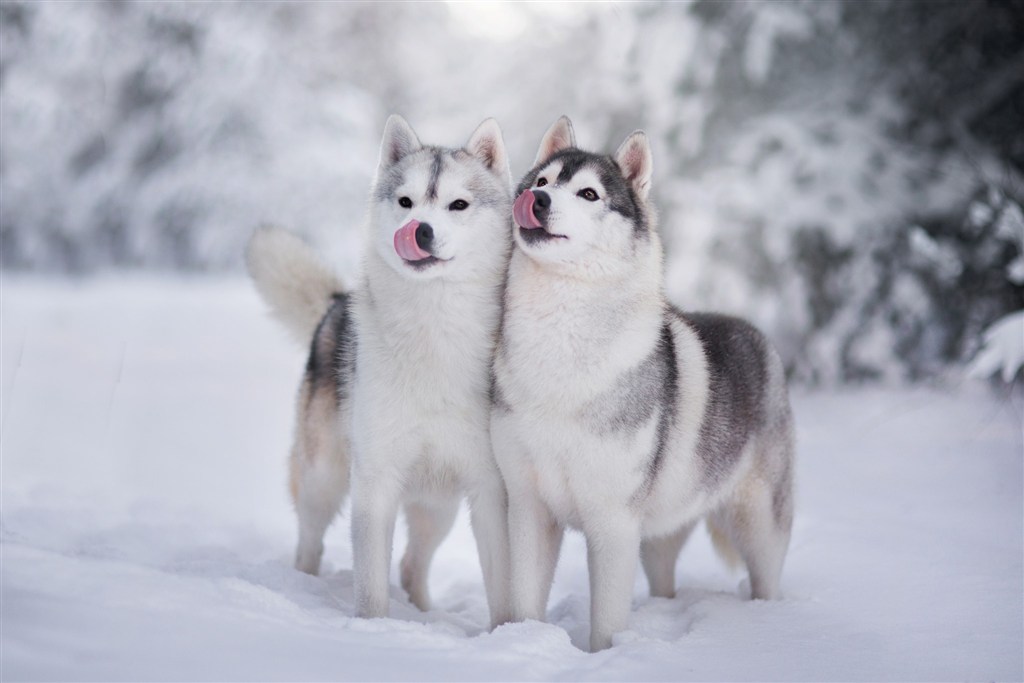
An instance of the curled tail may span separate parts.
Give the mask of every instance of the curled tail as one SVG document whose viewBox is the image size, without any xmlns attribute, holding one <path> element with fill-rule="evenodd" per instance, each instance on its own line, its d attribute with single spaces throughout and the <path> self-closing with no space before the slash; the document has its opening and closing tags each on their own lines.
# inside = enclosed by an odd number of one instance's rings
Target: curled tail
<svg viewBox="0 0 1024 683">
<path fill-rule="evenodd" d="M 246 266 L 257 290 L 269 306 L 273 314 L 301 344 L 308 345 L 318 325 L 332 302 L 332 295 L 345 292 L 342 284 L 327 264 L 299 237 L 283 229 L 275 227 L 260 227 L 251 237 L 246 249 Z"/>
</svg>

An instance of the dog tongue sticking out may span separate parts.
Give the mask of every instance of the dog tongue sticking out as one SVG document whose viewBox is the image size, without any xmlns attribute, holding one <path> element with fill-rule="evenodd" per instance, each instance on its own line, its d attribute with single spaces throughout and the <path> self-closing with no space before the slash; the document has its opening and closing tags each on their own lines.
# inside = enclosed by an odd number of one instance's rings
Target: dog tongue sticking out
<svg viewBox="0 0 1024 683">
<path fill-rule="evenodd" d="M 431 257 L 429 253 L 420 248 L 416 241 L 416 231 L 420 224 L 418 220 L 411 220 L 399 229 L 394 235 L 394 247 L 399 256 L 404 260 L 413 262 L 422 260 Z"/>
<path fill-rule="evenodd" d="M 540 228 L 542 225 L 535 216 L 533 210 L 535 199 L 533 192 L 529 190 L 525 190 L 515 201 L 513 207 L 513 215 L 515 223 L 523 228 L 529 229 Z"/>
</svg>

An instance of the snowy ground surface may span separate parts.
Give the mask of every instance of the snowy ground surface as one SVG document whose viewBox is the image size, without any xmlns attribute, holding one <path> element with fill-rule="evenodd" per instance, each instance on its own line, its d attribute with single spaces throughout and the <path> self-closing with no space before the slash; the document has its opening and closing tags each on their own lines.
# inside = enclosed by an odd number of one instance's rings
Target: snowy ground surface
<svg viewBox="0 0 1024 683">
<path fill-rule="evenodd" d="M 509 624 L 487 634 L 485 600 L 465 514 L 437 556 L 431 581 L 436 609 L 420 614 L 393 588 L 392 620 L 354 619 L 347 520 L 330 529 L 322 579 L 292 570 L 293 520 L 284 483 L 295 387 L 304 356 L 263 313 L 261 304 L 244 281 L 114 279 L 75 284 L 5 278 L 2 291 L 2 680 L 37 679 L 114 680 L 467 680 L 547 679 L 666 680 L 1022 680 L 1022 434 L 1020 397 L 997 396 L 984 385 L 966 384 L 950 391 L 875 389 L 794 395 L 800 441 L 797 518 L 780 602 L 747 602 L 743 577 L 729 573 L 714 556 L 704 532 L 696 533 L 677 564 L 677 599 L 650 599 L 638 576 L 630 627 L 611 650 L 590 655 L 576 648 L 586 640 L 588 588 L 582 538 L 572 534 L 564 547 L 548 614 L 549 623 Z"/>
</svg>

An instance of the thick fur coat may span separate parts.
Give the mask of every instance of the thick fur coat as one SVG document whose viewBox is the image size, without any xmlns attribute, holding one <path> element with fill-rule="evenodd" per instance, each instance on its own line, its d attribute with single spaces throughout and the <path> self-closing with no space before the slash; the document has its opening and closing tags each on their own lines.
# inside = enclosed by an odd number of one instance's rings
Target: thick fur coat
<svg viewBox="0 0 1024 683">
<path fill-rule="evenodd" d="M 495 454 L 508 489 L 513 616 L 543 620 L 564 527 L 580 528 L 586 537 L 591 591 L 591 649 L 609 648 L 614 633 L 626 628 L 636 567 L 641 559 L 654 596 L 673 596 L 675 561 L 695 523 L 706 518 L 717 547 L 727 556 L 741 558 L 749 571 L 753 598 L 776 597 L 793 515 L 793 426 L 782 363 L 765 338 L 749 324 L 726 316 L 683 313 L 666 303 L 662 282 L 662 252 L 649 203 L 652 163 L 648 141 L 641 131 L 629 136 L 613 157 L 578 150 L 569 120 L 563 117 L 544 135 L 534 168 L 522 180 L 513 209 L 515 245 L 509 268 L 501 332 L 492 374 L 492 437 Z"/>
<path fill-rule="evenodd" d="M 428 609 L 427 571 L 435 549 L 450 529 L 462 497 L 468 497 L 493 623 L 509 619 L 506 497 L 489 442 L 489 380 L 509 251 L 510 173 L 500 130 L 491 118 L 479 126 L 462 150 L 424 146 L 402 117 L 392 116 L 386 126 L 369 211 L 367 248 L 361 287 L 348 293 L 300 240 L 281 230 L 263 229 L 252 238 L 247 257 L 250 273 L 274 312 L 311 349 L 298 400 L 296 434 L 291 456 L 291 488 L 299 523 L 296 567 L 315 574 L 320 566 L 324 533 L 351 487 L 354 584 L 358 616 L 377 617 L 388 615 L 388 581 L 394 525 L 401 506 L 409 525 L 409 544 L 401 563 L 401 582 L 415 605 Z"/>
</svg>

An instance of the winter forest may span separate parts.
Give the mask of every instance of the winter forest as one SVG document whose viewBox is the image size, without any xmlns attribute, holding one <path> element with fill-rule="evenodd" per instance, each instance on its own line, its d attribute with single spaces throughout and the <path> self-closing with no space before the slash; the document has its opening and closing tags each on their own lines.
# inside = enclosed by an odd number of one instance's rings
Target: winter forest
<svg viewBox="0 0 1024 683">
<path fill-rule="evenodd" d="M 562 112 L 576 120 L 583 144 L 608 152 L 631 130 L 642 127 L 652 136 L 657 167 L 654 188 L 667 255 L 667 289 L 679 306 L 721 309 L 750 317 L 770 332 L 797 380 L 829 383 L 873 379 L 926 379 L 977 356 L 987 327 L 1024 306 L 1021 197 L 1024 168 L 1024 61 L 1021 4 L 1013 2 L 876 2 L 635 3 L 581 6 L 357 3 L 3 3 L 2 19 L 2 263 L 5 271 L 84 275 L 112 271 L 238 272 L 243 244 L 255 225 L 272 222 L 303 232 L 351 271 L 358 263 L 360 227 L 383 119 L 399 111 L 429 138 L 453 145 L 485 115 L 503 123 L 516 177 L 528 170 L 540 133 Z"/>
<path fill-rule="evenodd" d="M 1017 0 L 777 0 L 608 3 L 4 0 L 0 2 L 0 349 L 2 364 L 1 680 L 419 679 L 884 680 L 1017 679 L 1022 673 L 1022 387 L 1024 383 L 1024 2 Z M 364 243 L 364 219 L 385 119 L 401 113 L 426 142 L 458 147 L 481 120 L 492 115 L 502 126 L 515 180 L 530 168 L 542 133 L 562 114 L 570 115 L 581 147 L 611 153 L 631 130 L 645 129 L 653 145 L 653 184 L 669 299 L 680 308 L 718 310 L 753 320 L 781 352 L 794 392 L 801 460 L 796 528 L 780 606 L 750 606 L 703 539 L 691 541 L 678 563 L 676 600 L 649 598 L 638 576 L 631 630 L 605 654 L 584 655 L 588 603 L 585 549 L 577 538 L 564 547 L 546 624 L 515 624 L 489 633 L 472 536 L 463 515 L 433 570 L 434 611 L 419 614 L 393 581 L 393 619 L 378 624 L 352 618 L 351 551 L 345 514 L 330 530 L 323 577 L 302 576 L 290 568 L 294 521 L 283 483 L 295 388 L 305 358 L 268 319 L 244 275 L 243 248 L 257 225 L 278 224 L 306 237 L 347 282 L 356 282 Z"/>
</svg>

